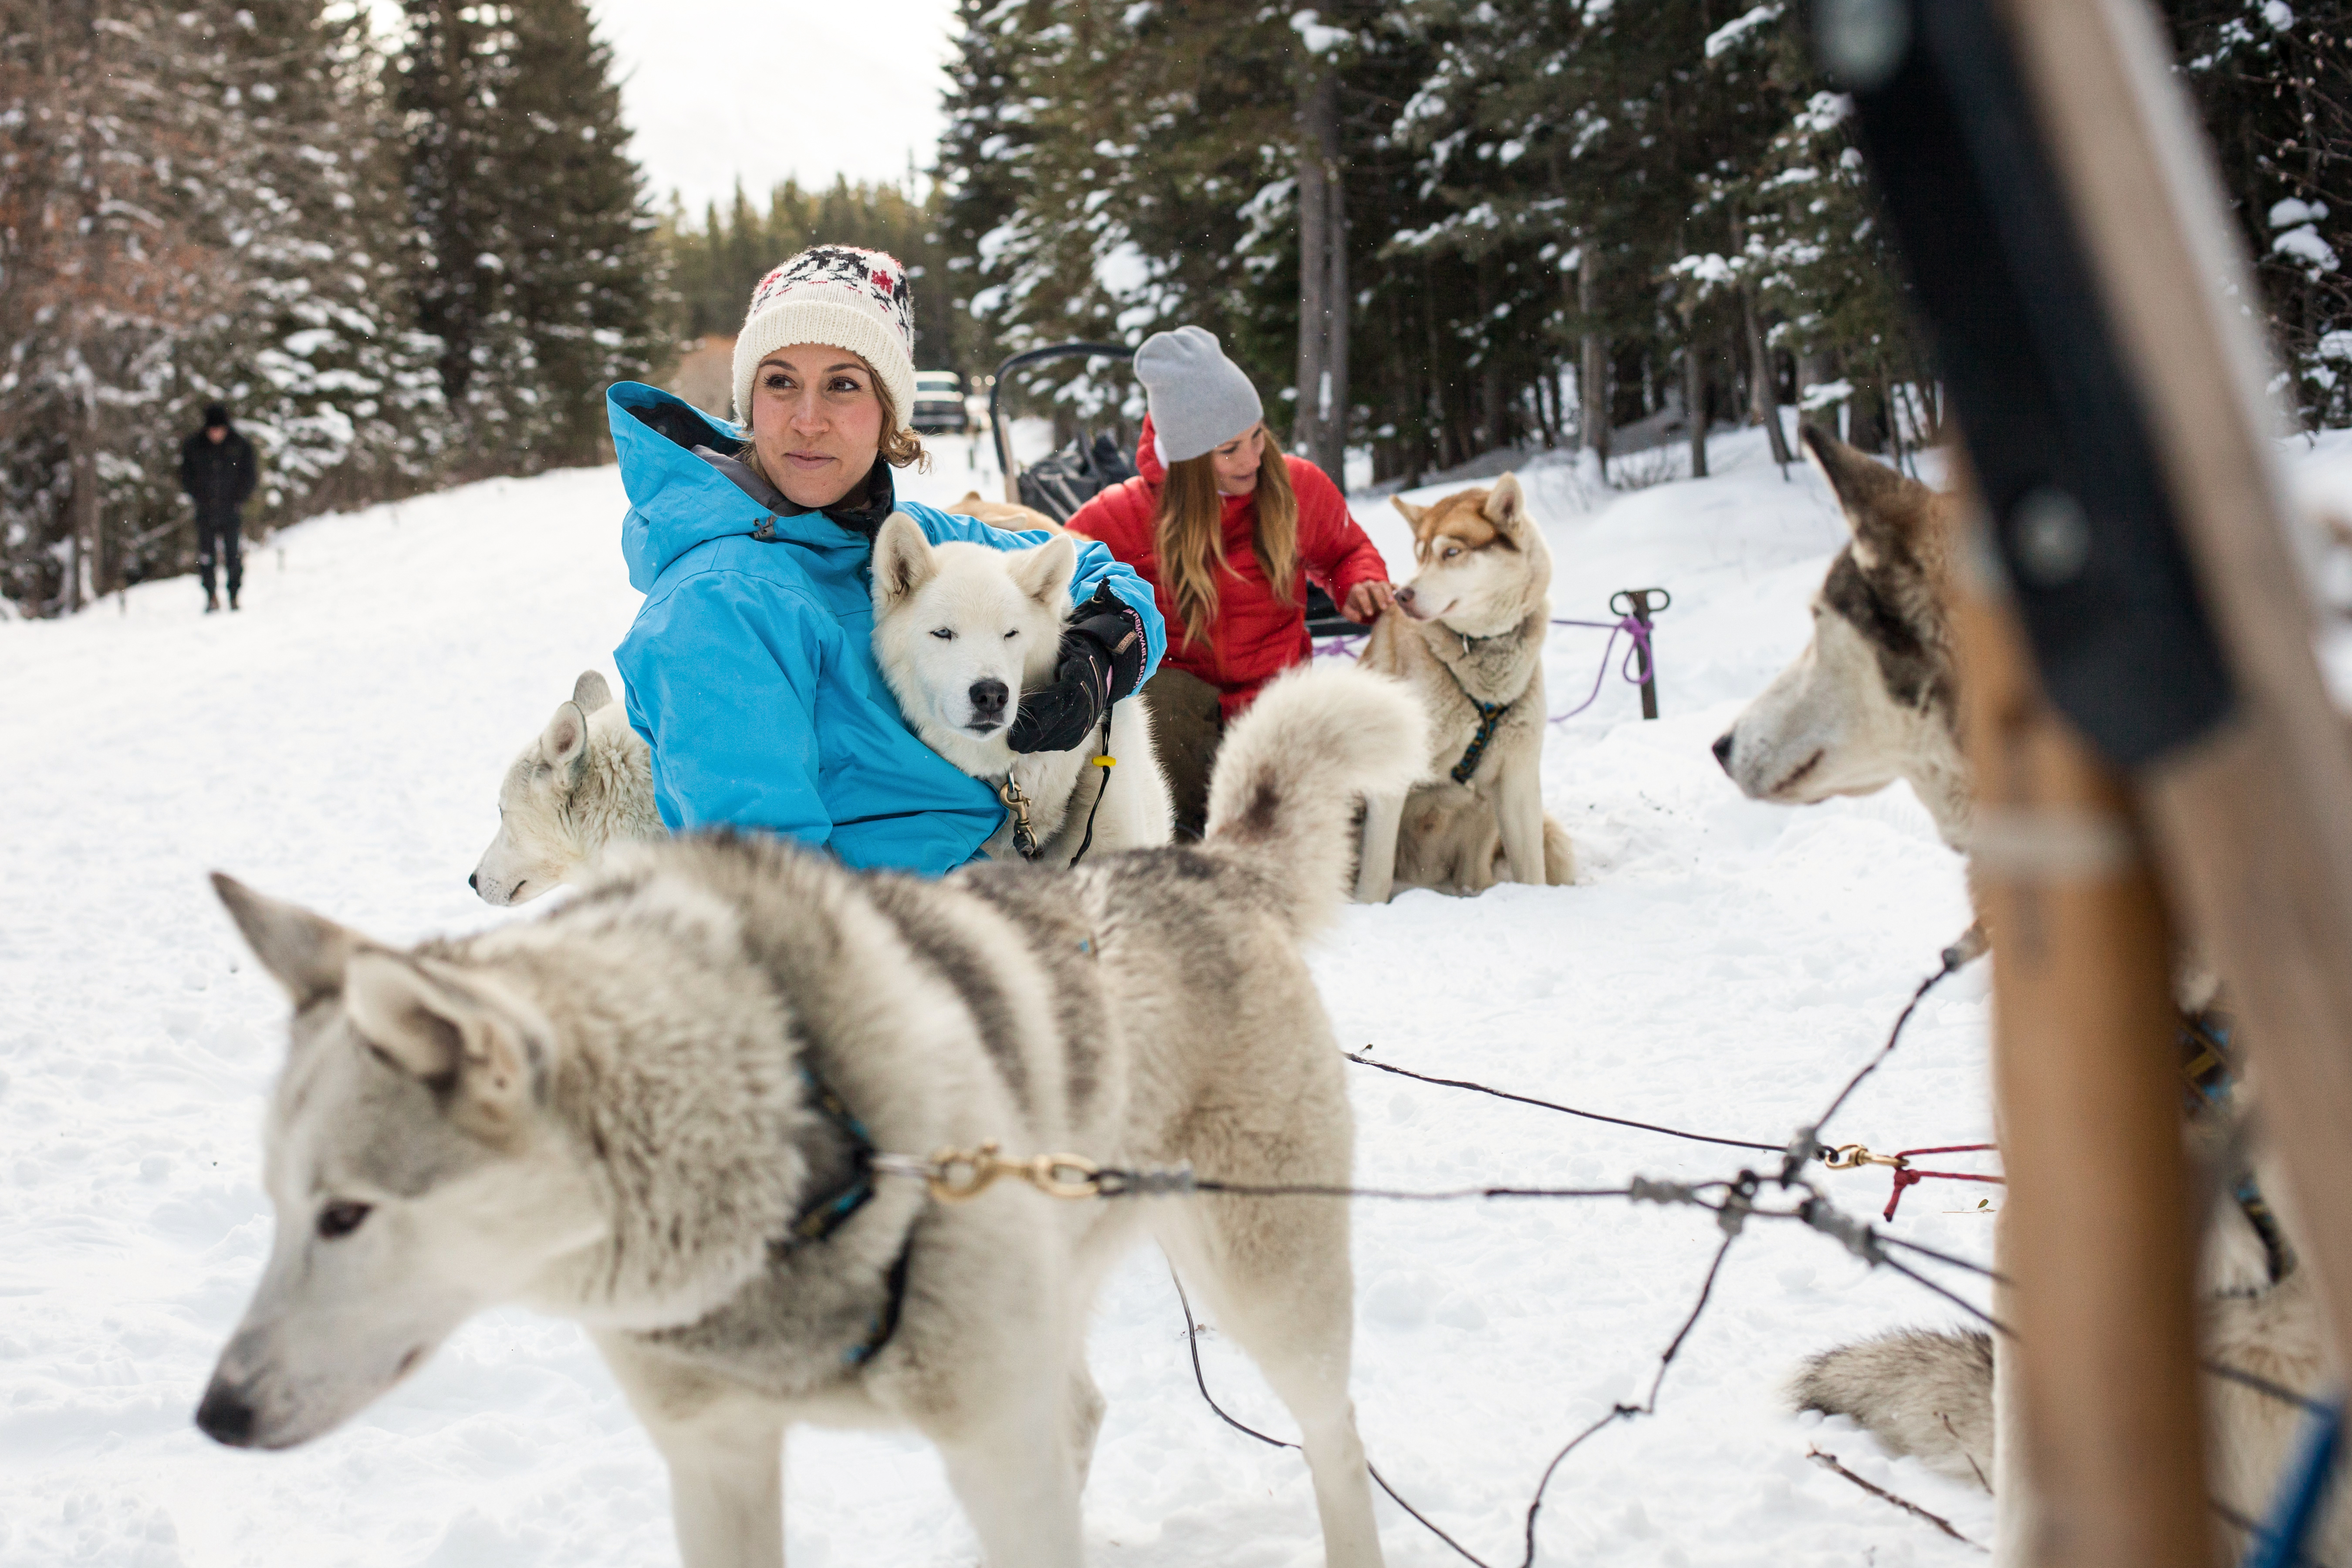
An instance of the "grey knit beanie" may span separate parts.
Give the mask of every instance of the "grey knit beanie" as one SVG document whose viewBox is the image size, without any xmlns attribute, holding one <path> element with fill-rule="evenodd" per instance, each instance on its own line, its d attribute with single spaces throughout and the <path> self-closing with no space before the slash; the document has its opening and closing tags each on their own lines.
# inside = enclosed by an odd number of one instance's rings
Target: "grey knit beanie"
<svg viewBox="0 0 2352 1568">
<path fill-rule="evenodd" d="M 1162 462 L 1174 463 L 1198 457 L 1243 434 L 1263 418 L 1263 403 L 1244 373 L 1223 354 L 1216 336 L 1203 328 L 1190 325 L 1150 335 L 1136 352 L 1133 361 L 1134 372 L 1144 387 Z"/>
</svg>

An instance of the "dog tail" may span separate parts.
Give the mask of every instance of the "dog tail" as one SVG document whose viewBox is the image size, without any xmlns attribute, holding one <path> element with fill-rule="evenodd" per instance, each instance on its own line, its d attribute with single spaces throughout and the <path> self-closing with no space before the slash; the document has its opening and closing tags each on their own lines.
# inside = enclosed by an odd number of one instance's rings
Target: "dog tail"
<svg viewBox="0 0 2352 1568">
<path fill-rule="evenodd" d="M 1287 890 L 1289 923 L 1302 934 L 1329 921 L 1345 900 L 1356 849 L 1358 801 L 1365 795 L 1401 795 L 1426 772 L 1427 722 L 1420 706 L 1400 682 L 1350 665 L 1323 662 L 1297 668 L 1272 681 L 1226 733 L 1213 767 L 1204 843 L 1240 848 L 1274 868 Z"/>
<path fill-rule="evenodd" d="M 1791 1387 L 1798 1409 L 1851 1417 L 1872 1433 L 1893 1454 L 1916 1456 L 1935 1470 L 1990 1488 L 1993 1444 L 1992 1348 L 1987 1334 L 1904 1331 L 1827 1351 L 1808 1360 Z"/>
</svg>

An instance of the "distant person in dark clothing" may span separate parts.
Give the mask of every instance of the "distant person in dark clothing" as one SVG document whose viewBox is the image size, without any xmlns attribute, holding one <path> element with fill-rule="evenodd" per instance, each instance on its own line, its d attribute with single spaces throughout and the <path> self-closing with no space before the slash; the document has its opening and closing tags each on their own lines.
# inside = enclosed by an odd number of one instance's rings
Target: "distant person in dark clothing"
<svg viewBox="0 0 2352 1568">
<path fill-rule="evenodd" d="M 220 605 L 215 581 L 216 563 L 225 564 L 229 609 L 236 611 L 241 583 L 241 506 L 256 486 L 255 455 L 249 440 L 233 428 L 226 407 L 216 403 L 205 408 L 204 427 L 183 442 L 181 472 L 184 487 L 195 505 L 200 578 L 206 595 L 205 613 L 218 611 Z"/>
</svg>

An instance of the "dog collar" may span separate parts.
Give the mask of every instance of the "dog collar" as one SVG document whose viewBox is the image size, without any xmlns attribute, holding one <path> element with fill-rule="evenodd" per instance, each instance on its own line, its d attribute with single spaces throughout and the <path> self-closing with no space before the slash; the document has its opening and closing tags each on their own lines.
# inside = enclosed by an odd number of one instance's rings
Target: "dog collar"
<svg viewBox="0 0 2352 1568">
<path fill-rule="evenodd" d="M 789 1227 L 782 1248 L 826 1239 L 875 1196 L 874 1159 L 877 1150 L 861 1121 L 849 1111 L 840 1097 L 803 1063 L 801 1072 L 817 1112 L 850 1142 L 851 1173 L 841 1185 L 804 1205 Z"/>
</svg>

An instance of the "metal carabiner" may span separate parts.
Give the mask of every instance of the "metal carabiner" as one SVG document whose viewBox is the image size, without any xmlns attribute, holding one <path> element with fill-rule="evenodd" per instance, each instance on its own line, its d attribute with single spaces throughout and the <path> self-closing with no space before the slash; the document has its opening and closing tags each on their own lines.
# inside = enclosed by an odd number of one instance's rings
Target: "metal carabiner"
<svg viewBox="0 0 2352 1568">
<path fill-rule="evenodd" d="M 1880 1165 L 1899 1169 L 1907 1168 L 1909 1162 L 1904 1156 L 1877 1153 L 1858 1143 L 1840 1145 L 1823 1157 L 1822 1163 L 1826 1168 L 1833 1170 L 1853 1170 L 1867 1165 Z"/>
<path fill-rule="evenodd" d="M 999 1143 L 990 1140 L 971 1152 L 944 1147 L 933 1154 L 928 1184 L 932 1196 L 942 1203 L 966 1202 L 985 1191 L 1005 1169 L 1005 1163 L 998 1158 Z"/>
</svg>

